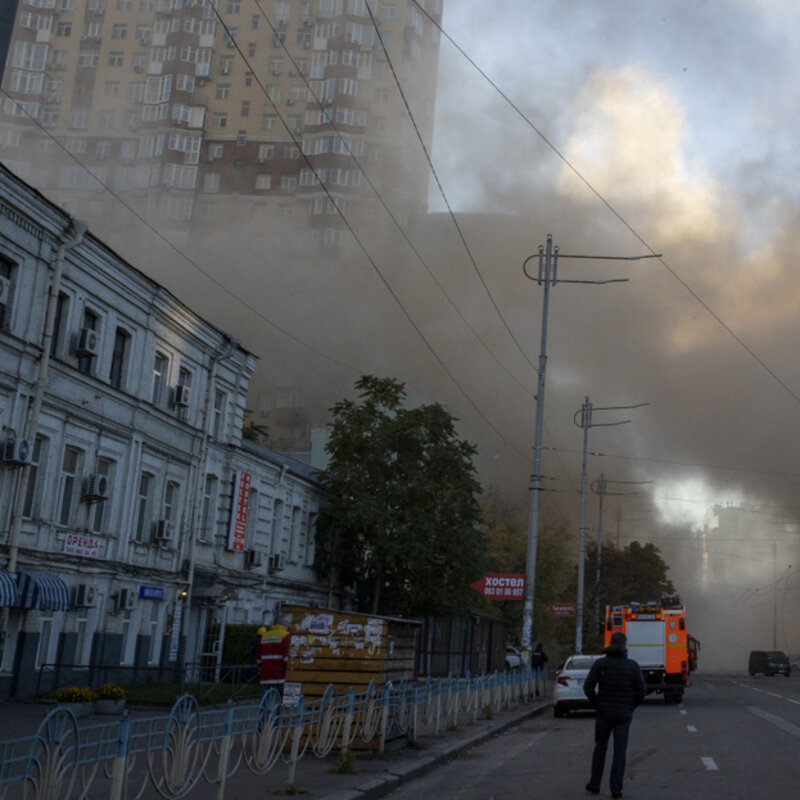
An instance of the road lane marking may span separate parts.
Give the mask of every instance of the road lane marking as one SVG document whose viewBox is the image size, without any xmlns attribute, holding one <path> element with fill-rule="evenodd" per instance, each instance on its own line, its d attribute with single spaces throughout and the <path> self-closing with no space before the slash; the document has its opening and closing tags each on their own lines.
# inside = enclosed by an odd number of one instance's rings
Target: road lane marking
<svg viewBox="0 0 800 800">
<path fill-rule="evenodd" d="M 696 733 L 698 731 L 697 730 L 696 726 L 692 725 L 688 725 L 687 728 L 688 731 L 692 733 Z"/>
<path fill-rule="evenodd" d="M 719 771 L 719 767 L 716 764 L 713 758 L 709 757 L 701 757 L 701 761 L 705 766 L 708 771 Z"/>
<path fill-rule="evenodd" d="M 790 698 L 786 698 L 788 702 L 795 704 L 800 705 L 800 701 Z"/>
<path fill-rule="evenodd" d="M 746 707 L 746 710 L 761 718 L 793 736 L 800 738 L 800 727 L 786 720 L 779 716 L 766 711 L 758 707 Z"/>
</svg>

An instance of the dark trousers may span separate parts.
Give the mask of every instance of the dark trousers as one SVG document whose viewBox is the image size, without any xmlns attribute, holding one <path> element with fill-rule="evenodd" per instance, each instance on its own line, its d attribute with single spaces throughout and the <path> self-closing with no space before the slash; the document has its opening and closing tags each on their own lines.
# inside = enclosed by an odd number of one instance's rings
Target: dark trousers
<svg viewBox="0 0 800 800">
<path fill-rule="evenodd" d="M 610 776 L 610 789 L 612 793 L 622 793 L 624 775 L 626 763 L 626 754 L 631 720 L 621 721 L 611 720 L 597 713 L 595 724 L 595 742 L 592 760 L 590 784 L 594 787 L 600 788 L 609 740 L 613 732 L 614 748 Z"/>
</svg>

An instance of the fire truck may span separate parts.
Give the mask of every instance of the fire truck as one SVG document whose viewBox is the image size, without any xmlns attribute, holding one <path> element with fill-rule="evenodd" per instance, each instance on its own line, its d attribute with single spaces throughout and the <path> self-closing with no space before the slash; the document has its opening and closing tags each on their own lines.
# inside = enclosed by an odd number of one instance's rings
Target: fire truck
<svg viewBox="0 0 800 800">
<path fill-rule="evenodd" d="M 632 603 L 625 605 L 607 606 L 605 621 L 605 645 L 609 646 L 611 637 L 616 631 L 626 635 L 629 657 L 638 662 L 642 671 L 648 692 L 662 693 L 666 703 L 680 703 L 687 683 L 690 669 L 690 657 L 686 627 L 685 608 L 677 595 L 662 597 L 660 602 Z"/>
</svg>

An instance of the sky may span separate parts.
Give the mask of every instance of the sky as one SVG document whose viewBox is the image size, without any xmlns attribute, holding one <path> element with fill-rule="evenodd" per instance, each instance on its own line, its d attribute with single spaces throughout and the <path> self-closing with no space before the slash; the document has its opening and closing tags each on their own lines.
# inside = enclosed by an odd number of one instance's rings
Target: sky
<svg viewBox="0 0 800 800">
<path fill-rule="evenodd" d="M 629 278 L 629 282 L 595 286 L 559 284 L 550 293 L 543 472 L 554 479 L 543 503 L 577 520 L 582 437 L 572 418 L 588 396 L 595 408 L 650 403 L 633 411 L 595 411 L 589 437 L 588 477 L 653 483 L 610 485 L 626 495 L 606 498 L 606 509 L 622 509 L 622 544 L 633 538 L 657 543 L 672 563 L 675 582 L 700 603 L 712 601 L 678 565 L 688 563 L 711 505 L 755 508 L 765 530 L 744 532 L 750 538 L 779 539 L 778 551 L 729 583 L 775 594 L 775 568 L 788 577 L 779 587 L 796 606 L 800 579 L 797 569 L 798 424 L 800 420 L 800 365 L 796 356 L 800 289 L 794 233 L 798 222 L 800 12 L 788 2 L 733 0 L 713 2 L 502 2 L 491 4 L 460 0 L 445 5 L 433 155 L 446 199 L 432 186 L 431 209 L 503 216 L 505 232 L 491 242 L 491 223 L 477 235 L 481 270 L 506 320 L 534 362 L 539 353 L 542 289 L 521 277 L 521 263 L 551 236 L 562 253 L 629 256 L 659 253 L 663 258 L 629 262 L 559 259 L 559 277 L 580 279 Z M 496 451 L 495 462 L 514 461 L 533 439 L 533 403 L 526 433 Z M 707 579 L 705 592 L 727 593 L 728 584 Z M 589 536 L 597 528 L 597 504 L 590 499 Z M 530 377 L 517 362 L 513 372 L 530 386 Z M 521 400 L 508 404 L 509 415 L 521 415 Z M 784 646 L 799 649 L 795 631 Z M 629 424 L 599 426 L 626 418 Z M 609 513 L 606 531 L 617 525 Z"/>
<path fill-rule="evenodd" d="M 410 402 L 441 402 L 459 421 L 459 433 L 477 445 L 480 479 L 524 506 L 529 502 L 543 291 L 522 269 L 551 235 L 559 250 L 559 279 L 628 279 L 615 284 L 559 283 L 550 292 L 544 410 L 542 515 L 566 517 L 577 539 L 583 439 L 574 417 L 588 397 L 595 411 L 588 439 L 587 478 L 591 485 L 602 473 L 610 483 L 602 527 L 624 545 L 637 538 L 661 546 L 679 591 L 717 611 L 698 624 L 702 638 L 733 630 L 740 611 L 769 633 L 778 599 L 787 621 L 800 605 L 800 501 L 800 358 L 800 271 L 796 266 L 795 232 L 800 221 L 800 10 L 789 0 L 494 0 L 444 0 L 433 140 L 425 143 L 433 164 L 428 215 L 405 231 L 418 255 L 402 240 L 382 242 L 341 270 L 286 269 L 274 244 L 239 240 L 234 221 L 219 231 L 219 243 L 230 255 L 221 266 L 182 242 L 194 265 L 141 230 L 141 250 L 121 253 L 257 354 L 261 376 L 300 371 L 328 408 L 364 373 L 405 380 Z M 714 505 L 748 508 L 747 536 L 767 548 L 763 559 L 720 540 L 698 574 L 703 529 Z M 784 649 L 800 652 L 800 630 L 780 624 Z M 599 526 L 596 497 L 587 499 L 587 534 L 594 537 Z M 570 259 L 567 255 L 653 256 L 639 261 Z M 415 87 L 404 87 L 413 111 Z M 421 147 L 408 158 L 425 159 Z"/>
</svg>

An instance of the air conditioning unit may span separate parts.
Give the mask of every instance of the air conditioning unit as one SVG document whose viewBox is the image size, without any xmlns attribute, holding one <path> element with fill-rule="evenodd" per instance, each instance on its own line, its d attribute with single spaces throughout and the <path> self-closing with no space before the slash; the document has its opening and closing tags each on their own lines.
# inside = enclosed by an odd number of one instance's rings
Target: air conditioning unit
<svg viewBox="0 0 800 800">
<path fill-rule="evenodd" d="M 75 588 L 74 597 L 74 607 L 91 607 L 95 606 L 97 593 L 96 587 L 88 584 L 80 584 Z"/>
<path fill-rule="evenodd" d="M 108 476 L 100 474 L 92 474 L 88 477 L 86 493 L 86 499 L 95 501 L 108 499 L 110 488 Z"/>
<path fill-rule="evenodd" d="M 261 567 L 263 564 L 263 552 L 258 550 L 248 550 L 246 553 L 246 562 L 248 567 Z"/>
<path fill-rule="evenodd" d="M 2 453 L 4 463 L 21 466 L 32 463 L 33 446 L 30 440 L 19 438 L 5 440 Z"/>
<path fill-rule="evenodd" d="M 98 333 L 94 330 L 89 328 L 82 328 L 79 333 L 76 349 L 76 354 L 80 357 L 96 357 L 99 352 L 99 345 L 100 345 Z"/>
<path fill-rule="evenodd" d="M 10 281 L 8 278 L 0 276 L 0 305 L 6 305 L 8 302 L 10 294 Z"/>
<path fill-rule="evenodd" d="M 268 560 L 268 567 L 270 571 L 279 571 L 284 569 L 285 563 L 284 555 L 280 553 L 269 555 Z"/>
<path fill-rule="evenodd" d="M 136 595 L 132 589 L 120 589 L 116 599 L 116 610 L 119 611 L 131 610 L 135 607 L 136 601 Z"/>
<path fill-rule="evenodd" d="M 263 158 L 257 158 L 256 162 L 257 164 L 261 164 L 265 163 L 265 159 Z"/>
<path fill-rule="evenodd" d="M 155 540 L 161 543 L 166 543 L 172 540 L 173 528 L 171 521 L 164 519 L 156 521 L 154 535 Z"/>
<path fill-rule="evenodd" d="M 291 106 L 294 105 L 295 101 L 293 98 L 288 98 L 286 101 L 287 106 Z"/>
<path fill-rule="evenodd" d="M 313 24 L 313 19 L 305 19 L 302 21 L 304 26 L 309 27 Z"/>
<path fill-rule="evenodd" d="M 220 74 L 225 75 L 229 74 L 231 72 L 231 68 L 226 66 L 227 67 L 220 67 L 220 71 L 219 69 Z"/>
<path fill-rule="evenodd" d="M 188 386 L 182 385 L 177 385 L 174 390 L 174 397 L 173 402 L 175 407 L 188 407 L 190 403 L 190 390 Z"/>
</svg>

